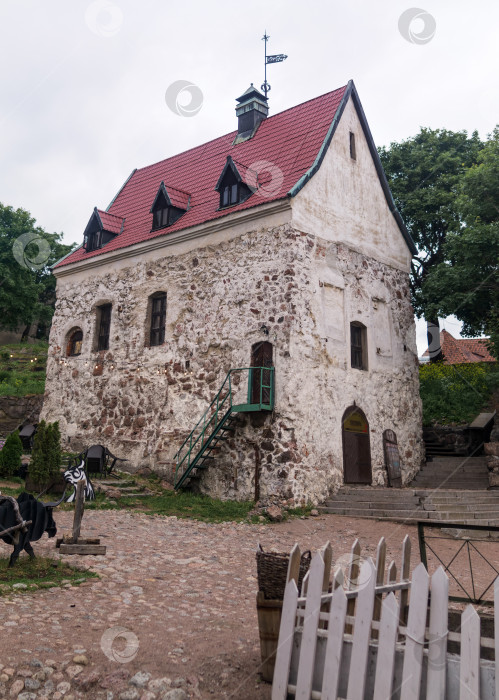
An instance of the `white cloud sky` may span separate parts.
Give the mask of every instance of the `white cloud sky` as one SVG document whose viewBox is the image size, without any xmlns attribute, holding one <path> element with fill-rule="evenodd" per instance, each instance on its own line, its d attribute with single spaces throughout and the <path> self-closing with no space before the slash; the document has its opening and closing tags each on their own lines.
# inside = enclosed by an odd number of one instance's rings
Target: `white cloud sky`
<svg viewBox="0 0 499 700">
<path fill-rule="evenodd" d="M 340 2 L 336 0 L 254 0 L 244 3 L 185 0 L 181 3 L 147 0 L 138 3 L 131 0 L 2 0 L 0 7 L 0 59 L 3 71 L 0 98 L 0 202 L 29 210 L 43 228 L 64 233 L 66 242 L 79 241 L 94 206 L 106 208 L 131 171 L 235 129 L 235 100 L 253 81 L 257 87 L 263 82 L 263 32 L 270 34 L 269 53 L 287 53 L 286 62 L 269 67 L 271 114 L 331 90 L 354 78 L 377 146 L 413 136 L 423 126 L 490 133 L 499 119 L 497 82 L 499 3 L 487 0 L 471 5 L 463 0 L 425 0 L 423 9 L 435 18 L 436 32 L 430 42 L 418 46 L 404 39 L 398 29 L 399 16 L 412 6 L 410 0 Z M 197 116 L 183 119 L 168 109 L 164 98 L 167 87 L 176 80 L 188 80 L 200 87 L 205 98 Z M 425 27 L 421 19 L 410 25 L 418 33 Z"/>
</svg>

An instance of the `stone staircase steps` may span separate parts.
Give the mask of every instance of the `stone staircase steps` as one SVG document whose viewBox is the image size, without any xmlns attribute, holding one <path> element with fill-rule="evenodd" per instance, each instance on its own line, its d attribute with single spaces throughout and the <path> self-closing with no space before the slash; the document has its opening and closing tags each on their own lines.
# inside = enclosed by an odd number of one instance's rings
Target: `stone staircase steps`
<svg viewBox="0 0 499 700">
<path fill-rule="evenodd" d="M 357 517 L 410 522 L 425 521 L 446 522 L 491 526 L 499 526 L 499 491 L 488 491 L 488 475 L 484 457 L 467 458 L 452 456 L 427 463 L 408 488 L 390 488 L 349 485 L 343 486 L 336 494 L 329 497 L 320 509 L 322 512 Z"/>
</svg>

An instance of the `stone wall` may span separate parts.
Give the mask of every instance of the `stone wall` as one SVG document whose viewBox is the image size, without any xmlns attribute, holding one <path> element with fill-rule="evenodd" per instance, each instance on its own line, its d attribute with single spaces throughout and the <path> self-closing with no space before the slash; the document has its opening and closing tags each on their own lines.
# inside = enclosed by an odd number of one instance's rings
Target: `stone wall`
<svg viewBox="0 0 499 700">
<path fill-rule="evenodd" d="M 44 395 L 30 395 L 22 397 L 12 397 L 6 396 L 0 397 L 0 435 L 5 436 L 16 429 L 23 424 L 28 423 L 37 423 L 43 403 Z"/>
<path fill-rule="evenodd" d="M 94 443 L 104 443 L 118 456 L 127 457 L 132 470 L 146 465 L 170 477 L 174 454 L 209 404 L 232 367 L 249 367 L 252 344 L 265 339 L 273 344 L 277 399 L 273 413 L 239 417 L 239 427 L 198 483 L 197 489 L 224 498 L 244 499 L 273 494 L 316 503 L 343 482 L 341 419 L 346 408 L 354 403 L 363 410 L 370 424 L 373 483 L 386 483 L 381 432 L 390 427 L 398 436 L 404 482 L 408 483 L 422 463 L 421 420 L 414 327 L 406 273 L 354 251 L 342 244 L 330 243 L 285 224 L 269 229 L 261 228 L 223 242 L 180 253 L 172 247 L 152 260 L 138 257 L 127 266 L 94 268 L 83 278 L 64 277 L 58 280 L 58 300 L 52 327 L 43 418 L 59 421 L 67 445 L 76 450 Z M 148 348 L 148 298 L 157 291 L 167 291 L 166 344 Z M 355 319 L 367 327 L 369 366 L 367 372 L 349 368 L 349 323 Z M 112 302 L 113 306 L 109 352 L 93 353 L 96 305 Z M 78 325 L 84 332 L 82 355 L 65 358 L 67 334 Z M 245 403 L 246 384 L 244 379 L 238 389 Z"/>
</svg>

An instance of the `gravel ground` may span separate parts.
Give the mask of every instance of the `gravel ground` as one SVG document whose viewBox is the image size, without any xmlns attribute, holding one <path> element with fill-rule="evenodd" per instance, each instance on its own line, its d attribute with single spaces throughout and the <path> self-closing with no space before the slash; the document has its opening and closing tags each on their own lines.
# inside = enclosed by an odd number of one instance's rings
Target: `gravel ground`
<svg viewBox="0 0 499 700">
<path fill-rule="evenodd" d="M 411 537 L 414 565 L 419 562 L 417 534 L 415 526 L 327 515 L 270 525 L 255 525 L 238 523 L 210 524 L 170 517 L 155 517 L 124 511 L 86 511 L 81 536 L 100 537 L 107 548 L 106 557 L 62 557 L 69 562 L 95 570 L 101 578 L 74 587 L 70 585 L 0 598 L 0 697 L 69 699 L 80 697 L 127 700 L 186 700 L 190 698 L 233 698 L 239 700 L 269 700 L 271 688 L 259 678 L 260 654 L 255 598 L 257 589 L 255 553 L 259 541 L 266 550 L 289 551 L 296 541 L 302 549 L 316 549 L 331 540 L 334 561 L 345 561 L 355 538 L 360 537 L 363 554 L 374 556 L 378 539 L 384 535 L 387 541 L 387 561 L 395 560 L 399 568 L 402 539 L 406 533 Z M 54 541 L 45 537 L 33 546 L 38 554 L 58 556 Z M 55 513 L 59 534 L 71 531 L 72 512 Z M 2 553 L 5 558 L 11 551 L 2 543 Z"/>
</svg>

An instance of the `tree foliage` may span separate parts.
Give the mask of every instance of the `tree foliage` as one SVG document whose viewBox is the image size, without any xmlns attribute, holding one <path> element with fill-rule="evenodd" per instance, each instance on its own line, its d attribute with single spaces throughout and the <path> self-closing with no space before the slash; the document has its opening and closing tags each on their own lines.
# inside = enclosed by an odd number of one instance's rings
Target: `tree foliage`
<svg viewBox="0 0 499 700">
<path fill-rule="evenodd" d="M 0 476 L 5 477 L 14 475 L 21 466 L 21 459 L 23 451 L 22 443 L 17 430 L 10 434 L 9 434 L 1 451 L 0 452 Z"/>
<path fill-rule="evenodd" d="M 456 205 L 462 221 L 461 230 L 449 234 L 443 248 L 443 261 L 431 270 L 423 286 L 423 293 L 426 307 L 434 314 L 444 315 L 455 314 L 463 323 L 462 335 L 469 336 L 487 334 L 491 338 L 490 349 L 499 359 L 499 127 L 496 128 L 478 155 L 476 163 L 466 171 L 461 181 Z"/>
<path fill-rule="evenodd" d="M 14 330 L 38 321 L 40 327 L 49 327 L 54 310 L 55 302 L 55 279 L 51 273 L 50 266 L 72 250 L 76 246 L 61 244 L 62 234 L 47 233 L 40 227 L 36 226 L 36 222 L 27 211 L 0 204 L 0 328 Z"/>
<path fill-rule="evenodd" d="M 412 261 L 411 288 L 412 301 L 417 317 L 424 315 L 428 320 L 437 320 L 430 317 L 435 308 L 428 304 L 428 297 L 423 294 L 423 284 L 431 270 L 444 260 L 444 244 L 449 233 L 459 231 L 461 227 L 461 214 L 457 206 L 457 199 L 460 193 L 460 183 L 464 173 L 475 161 L 482 144 L 476 131 L 469 138 L 466 132 L 455 132 L 439 129 L 422 128 L 419 134 L 414 137 L 378 150 L 397 207 L 418 249 L 418 253 Z"/>
<path fill-rule="evenodd" d="M 29 475 L 31 480 L 40 487 L 47 486 L 59 473 L 61 461 L 60 432 L 58 422 L 52 423 L 47 423 L 42 420 L 38 425 L 34 440 L 31 461 L 29 467 Z"/>
</svg>

